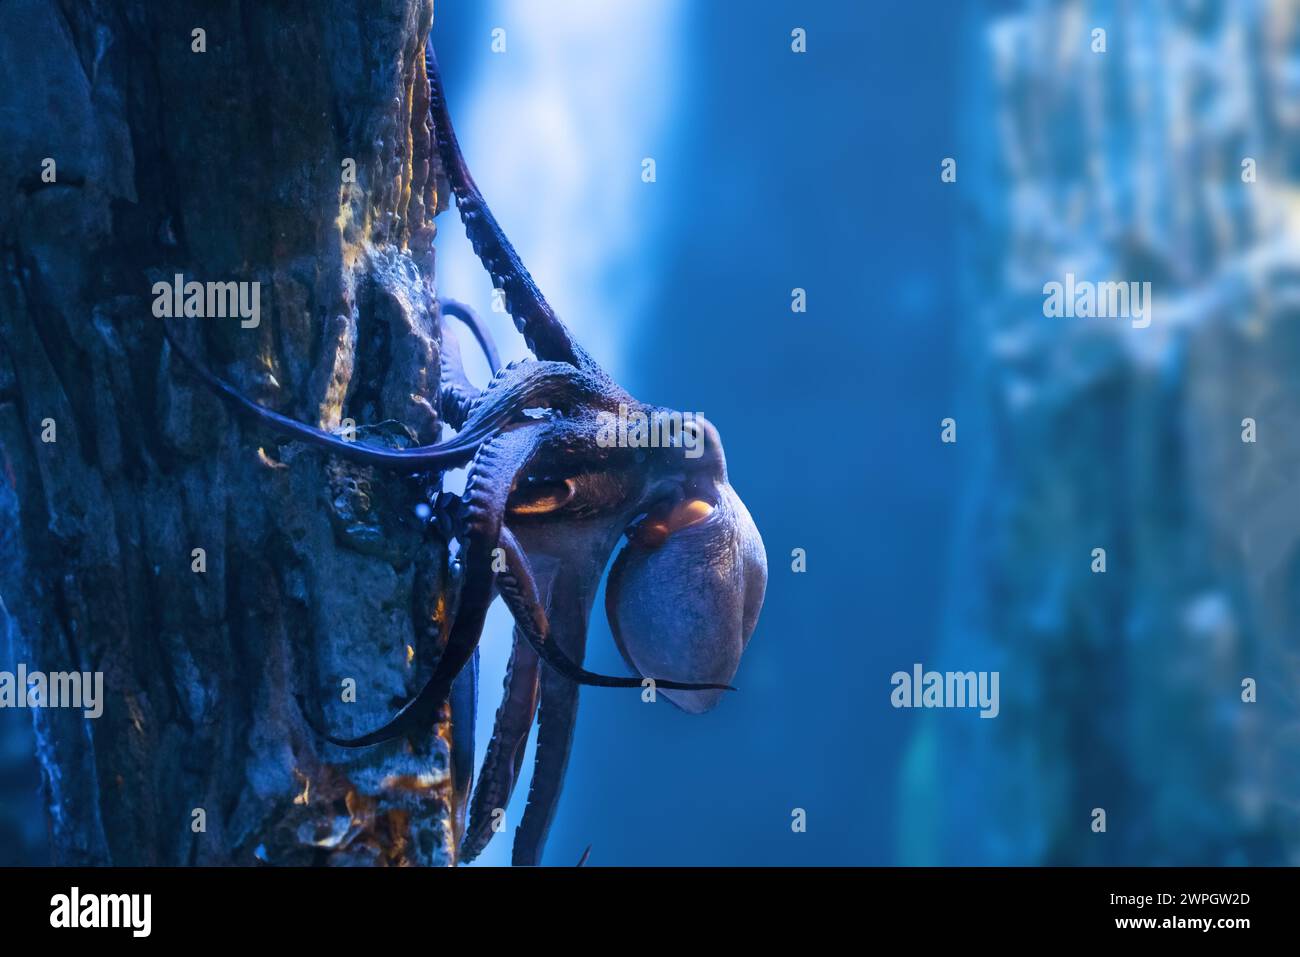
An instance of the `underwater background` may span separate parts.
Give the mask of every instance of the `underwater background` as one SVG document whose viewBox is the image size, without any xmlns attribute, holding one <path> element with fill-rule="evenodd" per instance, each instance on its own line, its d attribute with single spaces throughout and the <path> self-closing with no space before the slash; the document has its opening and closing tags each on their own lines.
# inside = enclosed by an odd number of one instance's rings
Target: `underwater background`
<svg viewBox="0 0 1300 957">
<path fill-rule="evenodd" d="M 722 431 L 731 479 L 765 538 L 770 566 L 766 604 L 735 683 L 716 711 L 696 717 L 615 689 L 585 689 L 564 794 L 546 851 L 546 864 L 574 864 L 590 844 L 592 865 L 1110 864 L 1300 864 L 1299 419 L 1300 14 L 1286 2 L 752 2 L 741 5 L 663 0 L 438 2 L 433 35 L 465 155 L 484 194 L 545 294 L 600 363 L 637 398 L 704 414 Z M 28 713 L 0 710 L 0 864 L 46 860 Z M 919 663 L 927 669 L 1000 673 L 1000 714 L 986 721 L 973 709 L 894 709 L 890 676 Z M 1100 282 L 1151 282 L 1151 323 L 1044 316 L 1043 285 L 1069 273 Z M 440 219 L 438 292 L 474 304 L 490 321 L 508 359 L 524 355 L 508 319 L 490 311 L 491 287 L 449 212 Z M 496 606 L 482 648 L 478 751 L 486 747 L 509 646 L 509 616 Z M 586 663 L 593 671 L 624 672 L 597 600 Z M 474 866 L 509 863 L 509 828 Z M 517 822 L 526 794 L 532 747 L 507 820 Z M 492 53 L 493 29 L 506 30 L 507 52 Z M 806 53 L 792 51 L 793 29 L 806 30 Z M 941 421 L 951 417 L 957 441 L 941 442 Z M 792 290 L 806 291 L 806 312 L 792 311 Z M 655 182 L 642 181 L 643 159 L 655 160 Z"/>
</svg>

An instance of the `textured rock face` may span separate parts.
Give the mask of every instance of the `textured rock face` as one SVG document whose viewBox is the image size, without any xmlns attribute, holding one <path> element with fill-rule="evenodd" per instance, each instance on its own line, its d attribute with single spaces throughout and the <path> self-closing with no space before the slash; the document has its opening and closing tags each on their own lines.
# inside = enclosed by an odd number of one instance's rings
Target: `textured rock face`
<svg viewBox="0 0 1300 957">
<path fill-rule="evenodd" d="M 1297 20 L 1283 5 L 1135 5 L 1119 15 L 1099 4 L 1040 5 L 984 25 L 984 48 L 973 72 L 971 114 L 990 121 L 962 155 L 978 216 L 972 243 L 967 437 L 979 434 L 984 452 L 957 567 L 959 584 L 948 651 L 1002 670 L 1002 717 L 987 727 L 934 719 L 913 748 L 905 793 L 916 812 L 906 830 L 904 859 L 960 863 L 1177 864 L 1297 863 L 1300 853 L 1295 768 L 1300 767 L 1296 709 L 1300 510 L 1297 491 L 1300 343 L 1295 280 L 1300 223 L 1295 219 L 1297 112 L 1288 79 L 1296 75 Z M 1150 281 L 1155 296 L 1152 323 L 1044 317 L 1042 284 L 1070 273 L 1096 281 Z M 1105 53 L 1093 51 L 1097 26 L 1108 27 Z M 1094 572 L 1094 548 L 1106 548 L 1106 573 Z M 1246 417 L 1257 422 L 1257 442 L 1242 441 Z M 1258 701 L 1242 701 L 1247 678 L 1257 681 Z M 1092 830 L 1097 807 L 1108 814 L 1105 834 Z"/>
<path fill-rule="evenodd" d="M 152 311 L 155 281 L 260 282 L 260 322 L 254 327 L 235 318 L 171 319 L 176 335 L 249 395 L 289 416 L 326 427 L 397 420 L 415 441 L 436 441 L 439 335 L 433 314 L 433 216 L 438 206 L 422 49 L 432 21 L 431 0 L 233 4 L 19 0 L 7 5 L 0 50 L 0 181 L 8 184 L 0 215 L 0 594 L 14 658 L 32 669 L 103 671 L 104 715 L 88 722 L 75 710 L 32 711 L 55 861 L 70 863 L 451 863 L 450 732 L 444 722 L 413 748 L 398 742 L 356 754 L 322 746 L 303 722 L 294 694 L 339 734 L 377 727 L 419 685 L 444 616 L 444 549 L 414 517 L 423 487 L 296 450 L 234 418 L 174 361 Z M 340 700 L 347 679 L 356 680 L 355 704 Z M 54 421 L 56 441 L 42 441 L 45 420 Z"/>
</svg>

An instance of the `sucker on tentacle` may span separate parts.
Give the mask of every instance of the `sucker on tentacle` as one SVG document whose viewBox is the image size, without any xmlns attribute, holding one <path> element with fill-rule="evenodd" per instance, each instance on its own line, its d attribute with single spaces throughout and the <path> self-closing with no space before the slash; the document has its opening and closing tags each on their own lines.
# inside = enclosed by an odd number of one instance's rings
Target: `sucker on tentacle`
<svg viewBox="0 0 1300 957">
<path fill-rule="evenodd" d="M 571 681 L 553 670 L 543 672 L 541 679 L 541 698 L 538 711 L 538 736 L 533 772 L 523 819 L 517 829 L 512 854 L 512 863 L 518 866 L 535 866 L 541 863 L 542 850 L 556 812 L 571 751 L 578 707 L 579 687 Z M 580 656 L 585 649 L 586 631 L 574 638 Z"/>
<path fill-rule="evenodd" d="M 493 731 L 470 803 L 469 820 L 460 850 L 460 859 L 464 864 L 472 861 L 488 844 L 493 834 L 494 814 L 504 811 L 511 799 L 525 756 L 525 748 L 537 707 L 539 691 L 540 660 L 516 629 L 503 687 L 503 696 L 494 720 Z"/>
<path fill-rule="evenodd" d="M 453 429 L 461 429 L 471 416 L 474 407 L 481 397 L 482 391 L 472 384 L 465 373 L 458 336 L 450 328 L 445 313 L 441 320 L 442 340 L 440 354 L 439 409 L 443 421 Z M 499 375 L 501 370 L 493 367 L 492 374 L 493 380 Z"/>
</svg>

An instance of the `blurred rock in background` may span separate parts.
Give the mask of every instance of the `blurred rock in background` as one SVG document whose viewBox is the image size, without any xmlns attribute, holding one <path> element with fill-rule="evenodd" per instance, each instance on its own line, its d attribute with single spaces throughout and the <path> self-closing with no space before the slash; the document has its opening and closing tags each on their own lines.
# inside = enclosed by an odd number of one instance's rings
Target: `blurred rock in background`
<svg viewBox="0 0 1300 957">
<path fill-rule="evenodd" d="M 961 171 L 972 203 L 967 228 L 965 432 L 986 451 L 968 487 L 965 527 L 953 561 L 954 592 L 945 651 L 964 666 L 1001 670 L 1002 714 L 996 722 L 931 720 L 913 743 L 903 781 L 902 860 L 969 864 L 1294 864 L 1300 862 L 1300 732 L 1296 653 L 1300 624 L 1300 186 L 1298 182 L 1300 21 L 1293 5 L 1201 2 L 1121 5 L 1024 3 L 1019 12 L 991 14 L 979 28 L 981 48 L 969 64 L 968 124 Z M 1149 328 L 1116 318 L 1047 318 L 1042 285 L 1071 273 L 1093 281 L 1151 282 L 1154 298 Z M 1242 702 L 1246 678 L 1257 681 L 1258 703 Z M 1106 549 L 1106 573 L 1092 572 L 1095 548 Z M 1106 810 L 1106 833 L 1092 831 L 1095 808 Z M 1257 442 L 1242 441 L 1247 417 L 1256 422 Z"/>
</svg>

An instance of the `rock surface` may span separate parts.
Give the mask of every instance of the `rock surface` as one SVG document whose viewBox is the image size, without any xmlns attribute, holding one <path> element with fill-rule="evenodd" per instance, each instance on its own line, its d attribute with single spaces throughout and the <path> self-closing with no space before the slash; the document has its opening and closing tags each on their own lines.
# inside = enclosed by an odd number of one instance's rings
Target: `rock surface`
<svg viewBox="0 0 1300 957">
<path fill-rule="evenodd" d="M 419 686 L 443 617 L 444 547 L 415 518 L 421 484 L 329 461 L 234 418 L 172 356 L 152 311 L 155 281 L 260 282 L 260 322 L 254 327 L 235 318 L 176 318 L 171 327 L 209 366 L 263 404 L 323 428 L 396 420 L 419 442 L 435 441 L 440 338 L 434 316 L 432 221 L 441 200 L 428 121 L 422 50 L 432 22 L 432 0 L 214 5 L 196 2 L 14 0 L 0 42 L 0 172 L 10 197 L 0 208 L 0 591 L 13 659 L 33 669 L 103 671 L 104 715 L 91 721 L 72 709 L 32 711 L 54 862 L 74 864 L 447 864 L 453 861 L 449 727 L 442 722 L 423 740 L 349 753 L 321 744 L 305 724 L 293 695 L 338 734 L 377 727 Z M 341 700 L 346 680 L 356 680 L 356 703 Z M 193 570 L 201 547 L 207 570 Z"/>
</svg>

